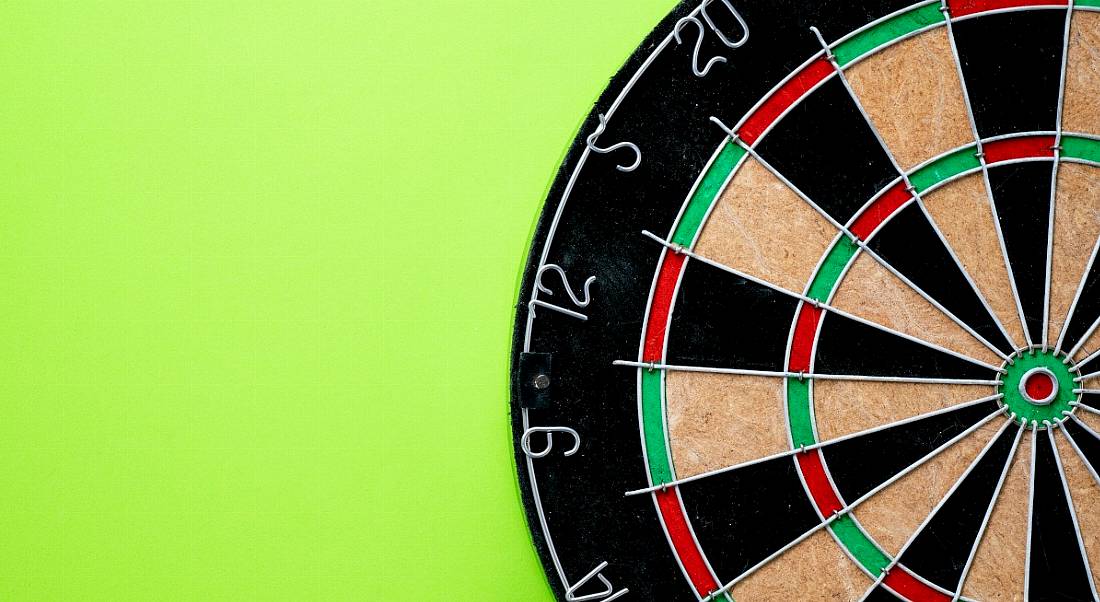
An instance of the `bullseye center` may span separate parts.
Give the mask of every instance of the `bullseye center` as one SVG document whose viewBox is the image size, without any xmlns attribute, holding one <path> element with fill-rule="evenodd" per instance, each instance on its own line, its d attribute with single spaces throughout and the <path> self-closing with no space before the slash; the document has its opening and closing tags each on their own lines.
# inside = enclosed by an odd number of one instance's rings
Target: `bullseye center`
<svg viewBox="0 0 1100 602">
<path fill-rule="evenodd" d="M 1037 405 L 1047 405 L 1053 400 L 1057 392 L 1058 384 L 1053 374 L 1046 368 L 1034 368 L 1024 375 L 1021 380 L 1020 391 L 1026 400 Z"/>
<path fill-rule="evenodd" d="M 1079 376 L 1077 366 L 1066 360 L 1065 355 L 1049 349 L 1035 348 L 1026 348 L 1013 353 L 1002 366 L 997 381 L 997 391 L 1001 397 L 1000 402 L 1015 420 L 1021 423 L 1043 428 L 1063 421 L 1074 409 L 1074 404 L 1078 396 L 1075 392 L 1075 378 Z"/>
</svg>

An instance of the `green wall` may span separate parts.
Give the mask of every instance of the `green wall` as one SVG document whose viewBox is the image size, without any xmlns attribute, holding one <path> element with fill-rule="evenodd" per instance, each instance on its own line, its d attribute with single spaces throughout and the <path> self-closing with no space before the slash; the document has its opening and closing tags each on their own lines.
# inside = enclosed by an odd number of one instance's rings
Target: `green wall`
<svg viewBox="0 0 1100 602">
<path fill-rule="evenodd" d="M 0 5 L 0 335 L 0 598 L 7 600 L 245 599 L 330 600 L 551 600 L 524 525 L 511 463 L 506 381 L 512 303 L 522 254 L 542 196 L 575 129 L 604 84 L 673 0 L 437 1 L 29 1 Z"/>
</svg>

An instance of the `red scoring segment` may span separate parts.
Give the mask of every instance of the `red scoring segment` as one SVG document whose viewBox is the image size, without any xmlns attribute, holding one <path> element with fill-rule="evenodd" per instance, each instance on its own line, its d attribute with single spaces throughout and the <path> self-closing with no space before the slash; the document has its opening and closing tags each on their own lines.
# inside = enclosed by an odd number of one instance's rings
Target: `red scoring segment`
<svg viewBox="0 0 1100 602">
<path fill-rule="evenodd" d="M 820 450 L 816 449 L 806 453 L 799 454 L 797 458 L 803 477 L 822 516 L 826 519 L 830 518 L 833 514 L 843 509 L 843 505 L 840 501 L 833 488 L 824 469 L 823 461 Z"/>
<path fill-rule="evenodd" d="M 882 583 L 911 602 L 951 602 L 952 596 L 943 593 L 929 586 L 918 579 L 901 567 L 895 566 L 889 572 Z"/>
<path fill-rule="evenodd" d="M 978 13 L 1010 8 L 1026 6 L 1068 6 L 1068 0 L 948 0 L 951 17 L 960 17 Z"/>
<path fill-rule="evenodd" d="M 851 226 L 850 232 L 862 240 L 867 240 L 877 227 L 904 204 L 913 198 L 902 180 L 890 188 L 863 211 Z"/>
<path fill-rule="evenodd" d="M 675 292 L 677 282 L 684 264 L 685 256 L 666 251 L 658 277 L 646 330 L 643 361 L 650 362 L 660 362 L 663 358 L 665 338 L 673 296 Z"/>
<path fill-rule="evenodd" d="M 983 150 L 987 164 L 991 164 L 1018 159 L 1050 157 L 1054 157 L 1055 136 L 1040 135 L 1038 136 L 1024 136 L 997 140 L 984 143 Z"/>
<path fill-rule="evenodd" d="M 817 329 L 823 309 L 804 303 L 801 307 L 797 320 L 793 339 L 790 359 L 788 364 L 790 372 L 808 372 L 813 344 L 816 337 Z"/>
<path fill-rule="evenodd" d="M 668 490 L 655 492 L 655 496 L 671 540 L 682 565 L 697 592 L 704 597 L 719 588 L 696 545 L 682 508 L 676 488 L 674 487 Z"/>
</svg>

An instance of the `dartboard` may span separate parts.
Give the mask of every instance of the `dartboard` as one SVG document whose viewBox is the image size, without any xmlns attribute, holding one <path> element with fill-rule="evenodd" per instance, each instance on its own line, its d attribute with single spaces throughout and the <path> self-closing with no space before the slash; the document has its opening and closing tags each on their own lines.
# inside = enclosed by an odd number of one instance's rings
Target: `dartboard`
<svg viewBox="0 0 1100 602">
<path fill-rule="evenodd" d="M 1100 571 L 1100 0 L 812 0 L 708 0 L 679 5 L 648 37 L 602 95 L 566 156 L 534 234 L 518 298 L 511 368 L 513 430 L 519 482 L 533 538 L 557 597 L 568 601 L 867 600 L 1096 600 Z"/>
</svg>

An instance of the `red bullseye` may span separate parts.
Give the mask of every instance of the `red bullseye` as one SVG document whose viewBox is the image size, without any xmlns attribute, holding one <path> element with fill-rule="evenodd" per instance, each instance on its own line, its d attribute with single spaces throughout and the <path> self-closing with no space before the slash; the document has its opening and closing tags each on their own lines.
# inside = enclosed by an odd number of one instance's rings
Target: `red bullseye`
<svg viewBox="0 0 1100 602">
<path fill-rule="evenodd" d="M 1023 384 L 1023 392 L 1029 401 L 1041 403 L 1049 401 L 1055 391 L 1056 383 L 1052 375 L 1044 371 L 1037 371 L 1032 372 L 1025 376 Z"/>
</svg>

